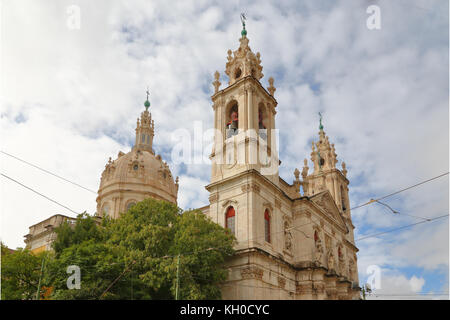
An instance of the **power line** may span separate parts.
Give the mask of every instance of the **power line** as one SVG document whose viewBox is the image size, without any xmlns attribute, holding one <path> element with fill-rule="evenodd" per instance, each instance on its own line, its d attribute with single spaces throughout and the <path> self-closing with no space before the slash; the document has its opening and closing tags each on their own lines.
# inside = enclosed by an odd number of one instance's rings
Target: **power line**
<svg viewBox="0 0 450 320">
<path fill-rule="evenodd" d="M 447 215 L 444 215 L 429 219 L 429 220 L 419 222 L 407 225 L 396 228 L 382 232 L 370 235 L 364 236 L 355 240 L 356 241 L 378 236 L 384 234 L 396 231 L 410 227 L 421 224 L 434 221 L 440 219 L 444 218 L 449 216 L 449 214 L 445 214 Z"/>
<path fill-rule="evenodd" d="M 426 218 L 418 216 L 406 214 L 405 213 L 401 213 L 395 210 L 387 204 L 377 200 L 376 201 L 374 200 L 376 202 L 384 206 L 385 206 L 391 210 L 393 214 L 399 214 L 415 218 L 428 221 L 431 219 L 427 218 Z"/>
<path fill-rule="evenodd" d="M 136 263 L 136 262 L 134 259 L 119 276 L 113 281 L 101 295 L 99 298 L 100 299 L 106 294 L 119 279 L 125 274 L 132 265 Z"/>
<path fill-rule="evenodd" d="M 416 187 L 421 185 L 439 178 L 449 174 L 449 172 L 447 172 L 437 176 L 418 183 L 416 184 L 397 191 L 393 192 L 389 194 L 376 199 L 372 199 L 366 203 L 356 206 L 350 209 L 351 210 L 352 210 L 365 206 L 386 198 Z"/>
<path fill-rule="evenodd" d="M 31 191 L 52 202 L 72 212 L 76 214 L 80 214 L 79 213 L 51 198 L 37 191 L 32 188 L 27 186 L 16 180 L 2 173 L 0 173 L 1 175 L 2 176 L 14 182 Z"/>
<path fill-rule="evenodd" d="M 72 184 L 78 187 L 86 190 L 92 193 L 97 194 L 97 192 L 93 190 L 83 186 L 77 183 L 63 177 L 47 170 L 42 168 L 38 166 L 11 154 L 5 152 L 1 150 L 0 149 L 0 153 L 1 153 L 10 157 L 26 164 L 33 167 L 38 169 L 46 173 L 56 177 L 64 181 Z"/>
</svg>

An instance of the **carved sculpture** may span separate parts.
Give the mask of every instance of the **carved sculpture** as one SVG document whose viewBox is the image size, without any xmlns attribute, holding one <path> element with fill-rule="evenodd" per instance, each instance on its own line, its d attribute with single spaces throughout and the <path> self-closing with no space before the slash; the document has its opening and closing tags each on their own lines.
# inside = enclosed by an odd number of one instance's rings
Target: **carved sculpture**
<svg viewBox="0 0 450 320">
<path fill-rule="evenodd" d="M 331 273 L 333 271 L 335 271 L 335 263 L 334 256 L 332 252 L 331 251 L 328 257 L 328 272 Z"/>
<path fill-rule="evenodd" d="M 218 71 L 217 70 L 214 74 L 215 81 L 212 83 L 214 87 L 214 93 L 217 93 L 221 84 L 220 80 L 219 82 L 220 75 Z"/>
<path fill-rule="evenodd" d="M 274 83 L 274 79 L 275 78 L 271 77 L 268 79 L 269 85 L 269 87 L 267 89 L 271 95 L 272 96 L 274 96 L 274 91 L 275 93 L 276 89 L 273 85 Z"/>
<path fill-rule="evenodd" d="M 292 236 L 290 230 L 290 226 L 288 221 L 285 221 L 284 225 L 284 229 L 285 245 L 285 249 L 289 251 L 291 250 L 292 246 Z"/>
<path fill-rule="evenodd" d="M 315 244 L 315 255 L 314 259 L 316 264 L 321 265 L 321 261 L 323 253 L 323 249 L 322 242 L 316 230 L 314 236 Z"/>
</svg>

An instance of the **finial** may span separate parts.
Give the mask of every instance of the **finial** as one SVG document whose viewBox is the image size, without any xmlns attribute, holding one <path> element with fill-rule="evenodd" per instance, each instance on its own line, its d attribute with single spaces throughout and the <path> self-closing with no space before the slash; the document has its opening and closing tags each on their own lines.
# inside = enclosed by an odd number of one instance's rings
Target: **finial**
<svg viewBox="0 0 450 320">
<path fill-rule="evenodd" d="M 229 49 L 227 53 L 228 54 L 227 59 L 229 63 L 232 59 L 232 50 Z"/>
<path fill-rule="evenodd" d="M 295 180 L 298 181 L 299 181 L 299 178 L 300 172 L 296 167 L 294 171 Z"/>
<path fill-rule="evenodd" d="M 219 82 L 220 76 L 220 74 L 217 70 L 214 74 L 215 81 L 212 84 L 214 85 L 215 91 L 214 93 L 217 93 L 221 84 L 220 80 Z"/>
<path fill-rule="evenodd" d="M 305 157 L 304 162 L 304 164 L 302 172 L 302 176 L 303 180 L 305 180 L 308 174 L 309 167 L 308 166 L 307 160 Z"/>
<path fill-rule="evenodd" d="M 342 172 L 345 178 L 347 175 L 346 165 L 345 162 L 342 162 Z"/>
<path fill-rule="evenodd" d="M 322 116 L 321 112 L 318 113 L 320 117 L 320 122 L 319 129 L 322 130 L 323 130 L 322 120 Z"/>
<path fill-rule="evenodd" d="M 245 20 L 247 19 L 245 13 L 241 13 L 240 17 L 242 24 L 243 28 L 241 32 L 241 36 L 246 38 L 247 32 L 245 28 Z"/>
<path fill-rule="evenodd" d="M 274 96 L 274 91 L 275 93 L 276 89 L 273 85 L 274 83 L 274 79 L 275 78 L 271 77 L 268 79 L 269 85 L 269 87 L 267 89 L 271 95 L 272 96 Z"/>
<path fill-rule="evenodd" d="M 144 105 L 146 109 L 147 112 L 149 107 L 150 107 L 150 103 L 148 99 L 149 99 L 149 90 L 147 86 L 147 90 L 146 93 L 147 97 L 145 102 Z"/>
</svg>

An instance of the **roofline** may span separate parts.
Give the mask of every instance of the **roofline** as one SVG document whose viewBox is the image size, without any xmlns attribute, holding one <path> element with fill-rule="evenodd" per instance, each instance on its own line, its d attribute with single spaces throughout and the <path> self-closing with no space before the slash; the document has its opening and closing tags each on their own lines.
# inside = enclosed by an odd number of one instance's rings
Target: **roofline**
<svg viewBox="0 0 450 320">
<path fill-rule="evenodd" d="M 230 85 L 219 91 L 215 93 L 211 96 L 212 101 L 214 101 L 221 95 L 227 91 L 231 90 L 233 88 L 239 84 L 248 80 L 253 80 L 259 87 L 261 89 L 267 94 L 267 96 L 271 98 L 271 99 L 274 103 L 274 107 L 275 107 L 279 104 L 278 103 L 274 96 L 271 95 L 262 85 L 260 81 L 251 75 L 249 75 L 242 78 Z"/>
<path fill-rule="evenodd" d="M 54 215 L 53 215 L 47 218 L 42 220 L 39 222 L 34 224 L 29 227 L 30 228 L 39 224 L 54 217 L 59 216 L 70 219 L 75 220 L 73 219 L 77 219 L 76 218 L 60 214 L 56 214 Z"/>
</svg>

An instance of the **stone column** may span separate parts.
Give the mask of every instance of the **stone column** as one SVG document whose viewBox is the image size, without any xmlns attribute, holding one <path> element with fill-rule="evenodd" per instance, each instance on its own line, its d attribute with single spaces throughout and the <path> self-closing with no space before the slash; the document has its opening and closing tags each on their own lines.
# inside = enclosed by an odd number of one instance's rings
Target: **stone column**
<svg viewBox="0 0 450 320">
<path fill-rule="evenodd" d="M 253 120 L 253 90 L 252 88 L 248 88 L 247 91 L 247 104 L 248 110 L 247 115 L 248 125 L 248 129 L 254 129 Z"/>
<path fill-rule="evenodd" d="M 335 177 L 334 175 L 333 180 L 334 187 L 335 201 L 338 208 L 342 209 L 342 207 L 340 197 L 339 186 L 336 175 Z"/>
</svg>

